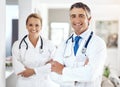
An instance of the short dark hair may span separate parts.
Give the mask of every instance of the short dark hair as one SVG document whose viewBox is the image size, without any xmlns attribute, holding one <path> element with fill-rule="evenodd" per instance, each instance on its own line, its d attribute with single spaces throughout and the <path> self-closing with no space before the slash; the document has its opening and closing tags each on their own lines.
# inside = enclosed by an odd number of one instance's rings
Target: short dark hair
<svg viewBox="0 0 120 87">
<path fill-rule="evenodd" d="M 76 2 L 78 3 L 74 3 L 70 8 L 70 12 L 73 8 L 81 8 L 85 10 L 83 11 L 85 11 L 88 18 L 91 17 L 91 11 L 89 7 L 85 4 L 81 2 Z"/>
<path fill-rule="evenodd" d="M 42 25 L 42 19 L 40 15 L 36 13 L 32 13 L 27 17 L 26 22 L 26 26 L 30 17 L 31 19 L 31 17 L 39 19 Z"/>
</svg>

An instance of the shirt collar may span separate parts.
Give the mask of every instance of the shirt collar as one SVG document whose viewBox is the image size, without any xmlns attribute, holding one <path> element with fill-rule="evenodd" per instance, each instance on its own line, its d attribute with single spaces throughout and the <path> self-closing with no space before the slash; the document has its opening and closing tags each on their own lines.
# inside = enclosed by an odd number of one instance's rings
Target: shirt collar
<svg viewBox="0 0 120 87">
<path fill-rule="evenodd" d="M 79 35 L 82 39 L 84 39 L 89 36 L 89 35 L 91 31 L 92 30 L 88 29 L 86 31 Z M 74 32 L 73 38 L 74 40 L 76 36 L 79 36 L 74 33 L 76 32 Z"/>
</svg>

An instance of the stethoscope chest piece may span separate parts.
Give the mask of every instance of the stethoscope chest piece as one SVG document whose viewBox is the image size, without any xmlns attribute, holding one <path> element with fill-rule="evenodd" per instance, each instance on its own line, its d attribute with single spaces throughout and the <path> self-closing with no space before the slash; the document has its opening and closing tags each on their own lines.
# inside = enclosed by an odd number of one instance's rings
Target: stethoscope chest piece
<svg viewBox="0 0 120 87">
<path fill-rule="evenodd" d="M 83 47 L 82 50 L 82 54 L 85 54 L 86 53 L 86 49 L 88 48 Z"/>
<path fill-rule="evenodd" d="M 39 53 L 42 54 L 43 53 L 43 49 L 39 49 Z"/>
</svg>

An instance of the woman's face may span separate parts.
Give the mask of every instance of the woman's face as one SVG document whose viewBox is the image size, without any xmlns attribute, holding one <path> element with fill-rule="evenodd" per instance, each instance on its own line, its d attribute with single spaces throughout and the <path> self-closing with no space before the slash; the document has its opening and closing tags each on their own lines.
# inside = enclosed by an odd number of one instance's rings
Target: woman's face
<svg viewBox="0 0 120 87">
<path fill-rule="evenodd" d="M 89 23 L 91 18 L 88 18 L 86 13 L 84 9 L 80 8 L 73 8 L 70 12 L 70 18 L 71 24 L 73 28 L 75 33 L 78 35 L 79 35 L 88 29 Z"/>
<path fill-rule="evenodd" d="M 39 33 L 40 33 L 42 27 L 41 22 L 38 18 L 30 17 L 32 18 L 29 18 L 27 23 L 26 26 L 27 29 L 29 33 L 29 36 L 35 37 L 33 36 L 38 37 L 39 37 Z"/>
</svg>

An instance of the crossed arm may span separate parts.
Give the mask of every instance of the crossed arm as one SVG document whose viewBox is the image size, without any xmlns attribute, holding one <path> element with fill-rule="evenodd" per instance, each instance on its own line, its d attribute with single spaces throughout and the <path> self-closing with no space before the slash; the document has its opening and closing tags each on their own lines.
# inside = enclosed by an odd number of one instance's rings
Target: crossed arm
<svg viewBox="0 0 120 87">
<path fill-rule="evenodd" d="M 25 67 L 24 68 L 26 69 L 21 72 L 16 75 L 19 75 L 23 77 L 27 77 L 26 78 L 31 76 L 35 74 L 36 74 L 34 69 L 33 68 Z M 54 60 L 50 59 L 52 60 L 47 61 L 45 64 L 45 65 L 52 62 Z"/>
<path fill-rule="evenodd" d="M 51 64 L 51 71 L 54 72 L 59 73 L 57 74 L 62 74 L 63 68 L 66 66 L 64 65 L 63 65 L 60 63 L 56 61 L 52 61 Z M 87 65 L 89 61 L 89 59 L 87 57 L 83 66 Z"/>
</svg>

